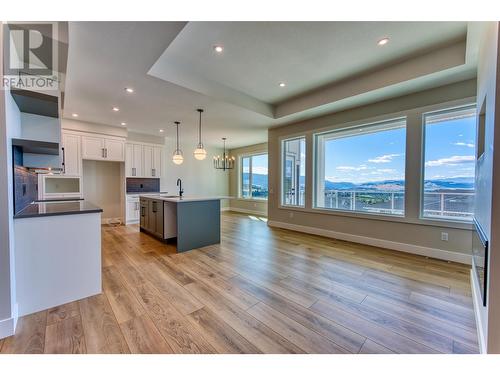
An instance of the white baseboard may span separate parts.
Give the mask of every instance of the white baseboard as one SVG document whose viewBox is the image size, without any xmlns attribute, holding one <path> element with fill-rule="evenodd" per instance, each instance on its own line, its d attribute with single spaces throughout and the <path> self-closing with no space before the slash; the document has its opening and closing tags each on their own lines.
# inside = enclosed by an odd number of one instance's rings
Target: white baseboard
<svg viewBox="0 0 500 375">
<path fill-rule="evenodd" d="M 230 211 L 248 214 L 267 217 L 267 212 L 264 212 L 255 210 L 251 210 L 233 207 L 228 207 L 229 212 Z"/>
<path fill-rule="evenodd" d="M 470 274 L 472 296 L 474 307 L 475 316 L 477 332 L 478 336 L 479 348 L 481 354 L 487 354 L 487 349 L 485 337 L 484 333 L 483 328 L 482 316 L 479 309 L 484 309 L 482 302 L 482 298 L 480 294 L 480 289 L 473 269 L 471 269 Z"/>
<path fill-rule="evenodd" d="M 0 339 L 14 335 L 16 329 L 18 318 L 18 306 L 16 303 L 14 306 L 14 310 L 12 313 L 12 317 L 7 319 L 1 320 L 0 323 Z"/>
<path fill-rule="evenodd" d="M 374 238 L 333 231 L 331 230 L 317 228 L 294 224 L 275 221 L 268 221 L 268 226 L 286 229 L 311 234 L 342 240 L 394 250 L 445 260 L 471 265 L 471 256 L 466 254 L 458 253 L 445 250 L 432 248 L 409 244 Z"/>
</svg>

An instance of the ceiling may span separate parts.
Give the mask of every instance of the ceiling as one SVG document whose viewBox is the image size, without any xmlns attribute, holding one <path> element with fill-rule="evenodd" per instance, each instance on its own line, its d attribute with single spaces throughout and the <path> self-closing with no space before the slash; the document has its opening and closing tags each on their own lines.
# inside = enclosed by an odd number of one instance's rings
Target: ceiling
<svg viewBox="0 0 500 375">
<path fill-rule="evenodd" d="M 225 135 L 231 148 L 267 141 L 267 128 L 470 78 L 476 75 L 477 24 L 461 22 L 142 22 L 69 22 L 69 46 L 64 113 L 64 117 L 71 118 L 72 113 L 77 113 L 80 120 L 116 126 L 125 121 L 130 131 L 159 135 L 174 136 L 173 121 L 181 121 L 181 139 L 192 139 L 196 143 L 198 115 L 195 108 L 204 108 L 204 143 L 217 146 Z M 379 46 L 376 42 L 385 37 L 391 38 L 386 46 Z M 213 45 L 224 45 L 223 53 L 217 54 L 213 49 Z M 125 93 L 124 87 L 134 87 L 134 94 Z M 120 107 L 120 112 L 111 111 L 113 106 Z M 286 82 L 286 87 L 280 87 L 279 82 Z"/>
</svg>

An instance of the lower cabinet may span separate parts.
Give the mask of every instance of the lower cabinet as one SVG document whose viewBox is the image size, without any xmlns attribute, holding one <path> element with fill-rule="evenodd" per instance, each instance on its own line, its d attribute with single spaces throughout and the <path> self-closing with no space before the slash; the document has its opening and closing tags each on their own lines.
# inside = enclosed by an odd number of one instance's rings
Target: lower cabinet
<svg viewBox="0 0 500 375">
<path fill-rule="evenodd" d="M 140 198 L 140 224 L 141 230 L 144 230 L 162 239 L 164 238 L 163 228 L 164 212 L 163 200 L 158 200 L 146 198 Z"/>
<path fill-rule="evenodd" d="M 140 217 L 140 207 L 139 196 L 137 195 L 131 195 L 133 196 L 128 195 L 126 201 L 126 224 L 130 224 L 139 223 Z"/>
</svg>

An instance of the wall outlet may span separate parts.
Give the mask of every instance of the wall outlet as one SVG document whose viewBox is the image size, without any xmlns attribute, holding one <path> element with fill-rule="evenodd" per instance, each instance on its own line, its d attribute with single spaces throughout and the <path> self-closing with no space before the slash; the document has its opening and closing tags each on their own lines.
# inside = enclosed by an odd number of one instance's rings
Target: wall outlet
<svg viewBox="0 0 500 375">
<path fill-rule="evenodd" d="M 441 240 L 444 241 L 448 241 L 448 233 L 446 232 L 441 232 Z"/>
<path fill-rule="evenodd" d="M 254 208 L 256 208 L 257 207 L 257 203 L 253 203 Z"/>
<path fill-rule="evenodd" d="M 294 213 L 292 212 L 290 212 L 289 215 L 290 218 L 293 218 L 294 217 Z"/>
</svg>

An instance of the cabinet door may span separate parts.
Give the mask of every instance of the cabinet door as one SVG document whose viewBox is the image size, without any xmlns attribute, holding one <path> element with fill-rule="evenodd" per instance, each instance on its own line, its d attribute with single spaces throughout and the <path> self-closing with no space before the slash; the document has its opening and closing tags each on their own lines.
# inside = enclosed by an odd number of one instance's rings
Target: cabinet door
<svg viewBox="0 0 500 375">
<path fill-rule="evenodd" d="M 143 177 L 143 159 L 142 150 L 143 146 L 139 144 L 134 144 L 133 147 L 133 162 L 135 170 L 135 176 L 142 177 Z"/>
<path fill-rule="evenodd" d="M 134 156 L 133 152 L 134 146 L 133 144 L 128 144 L 128 142 L 125 146 L 125 173 L 126 177 L 135 177 L 134 160 Z"/>
<path fill-rule="evenodd" d="M 143 173 L 144 177 L 153 177 L 153 147 L 144 145 L 143 148 L 143 159 L 144 169 Z"/>
<path fill-rule="evenodd" d="M 126 221 L 129 222 L 136 222 L 139 220 L 140 216 L 140 210 L 141 212 L 140 206 L 139 199 L 136 199 L 132 200 L 128 200 L 126 206 L 127 210 L 126 215 Z"/>
<path fill-rule="evenodd" d="M 163 148 L 161 147 L 154 147 L 153 150 L 153 177 L 157 177 L 158 178 L 162 177 L 163 159 Z"/>
<path fill-rule="evenodd" d="M 69 175 L 80 176 L 82 172 L 81 171 L 81 163 L 80 136 L 71 134 L 63 133 L 62 136 L 63 158 L 64 164 L 64 174 Z"/>
<path fill-rule="evenodd" d="M 118 140 L 107 138 L 105 140 L 105 160 L 114 161 L 125 161 L 125 144 L 122 140 Z"/>
<path fill-rule="evenodd" d="M 144 229 L 149 229 L 148 216 L 149 218 L 149 201 L 147 200 L 140 200 L 140 213 L 139 211 L 140 219 L 140 227 Z"/>
<path fill-rule="evenodd" d="M 153 200 L 149 200 L 148 204 L 149 208 L 148 210 L 147 225 L 147 229 L 152 233 L 156 233 L 156 219 L 157 205 L 157 201 Z"/>
<path fill-rule="evenodd" d="M 82 136 L 82 159 L 100 160 L 104 160 L 104 139 L 100 137 L 86 136 Z"/>
<path fill-rule="evenodd" d="M 160 238 L 163 238 L 163 231 L 164 233 L 163 226 L 163 222 L 164 212 L 163 205 L 164 205 L 163 201 L 157 201 L 156 208 L 155 234 L 156 233 Z"/>
</svg>

